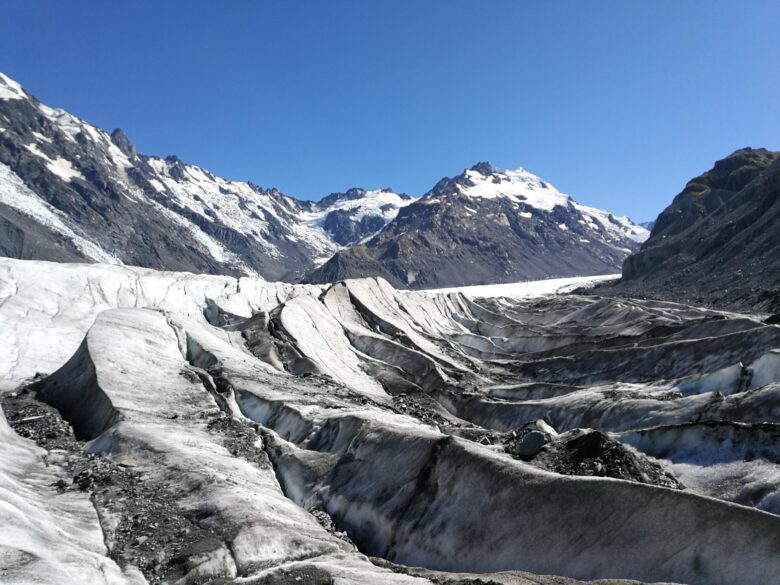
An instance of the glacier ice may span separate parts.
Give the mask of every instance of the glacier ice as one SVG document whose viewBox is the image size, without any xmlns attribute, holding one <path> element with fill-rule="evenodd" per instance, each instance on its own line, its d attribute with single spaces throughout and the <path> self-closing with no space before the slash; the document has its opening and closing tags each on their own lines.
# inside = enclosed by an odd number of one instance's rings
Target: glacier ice
<svg viewBox="0 0 780 585">
<path fill-rule="evenodd" d="M 113 469 L 130 469 L 133 485 L 93 483 L 91 495 L 70 487 L 60 493 L 49 485 L 69 471 L 46 465 L 47 451 L 0 425 L 0 511 L 14 526 L 13 538 L 3 540 L 2 558 L 20 583 L 31 575 L 74 575 L 83 582 L 98 567 L 104 582 L 196 582 L 213 579 L 266 582 L 424 583 L 469 574 L 508 583 L 557 582 L 607 578 L 690 583 L 769 583 L 780 571 L 780 470 L 776 445 L 780 412 L 779 327 L 750 316 L 663 302 L 552 294 L 541 285 L 537 294 L 397 291 L 380 279 L 349 280 L 330 286 L 301 286 L 106 265 L 72 265 L 0 259 L 0 378 L 6 402 L 23 391 L 52 406 L 73 426 L 83 452 Z M 615 476 L 595 465 L 561 474 L 512 455 L 517 438 L 534 431 L 544 434 L 549 445 L 567 445 L 573 438 L 595 436 L 660 469 L 680 485 L 660 487 Z M 183 536 L 163 525 L 154 529 L 132 518 L 162 509 L 173 524 L 187 528 Z M 736 385 L 745 366 L 754 372 L 747 388 Z M 63 534 L 75 530 L 84 535 L 71 543 Z M 148 552 L 149 564 L 134 564 Z"/>
</svg>

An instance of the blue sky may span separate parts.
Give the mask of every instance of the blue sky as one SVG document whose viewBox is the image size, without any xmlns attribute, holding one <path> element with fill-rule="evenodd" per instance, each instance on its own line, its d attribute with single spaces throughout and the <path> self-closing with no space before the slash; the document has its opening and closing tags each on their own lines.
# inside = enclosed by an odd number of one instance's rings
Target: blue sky
<svg viewBox="0 0 780 585">
<path fill-rule="evenodd" d="M 452 0 L 340 1 L 133 2 L 4 0 L 0 25 L 0 69 L 46 103 L 63 108 L 103 128 L 123 127 L 140 152 L 159 155 L 173 154 L 228 178 L 251 180 L 301 198 L 315 198 L 352 186 L 385 187 L 420 196 L 439 179 L 485 159 L 502 168 L 525 167 L 581 201 L 641 220 L 653 219 L 690 178 L 711 167 L 712 162 L 743 146 L 780 148 L 780 3 L 776 0 L 700 0 L 594 1 Z"/>
</svg>

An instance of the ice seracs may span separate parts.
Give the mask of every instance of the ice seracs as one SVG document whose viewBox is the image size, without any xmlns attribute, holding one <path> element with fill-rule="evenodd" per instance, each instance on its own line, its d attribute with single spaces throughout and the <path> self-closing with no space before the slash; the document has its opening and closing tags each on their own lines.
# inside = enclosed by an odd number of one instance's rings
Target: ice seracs
<svg viewBox="0 0 780 585">
<path fill-rule="evenodd" d="M 557 582 L 604 578 L 691 583 L 764 585 L 779 570 L 780 518 L 777 513 L 776 403 L 780 392 L 780 328 L 751 317 L 661 302 L 552 294 L 562 283 L 525 284 L 514 294 L 398 291 L 381 279 L 365 278 L 324 286 L 300 286 L 117 266 L 60 264 L 4 259 L 0 265 L 0 373 L 5 409 L 21 399 L 55 406 L 85 442 L 66 454 L 80 464 L 76 484 L 89 491 L 97 513 L 88 526 L 101 532 L 123 573 L 172 583 L 243 576 L 249 583 L 289 575 L 374 583 L 430 582 L 418 566 L 457 573 L 519 570 L 562 575 Z M 516 445 L 528 431 L 545 434 L 545 445 L 530 455 Z M 750 384 L 737 387 L 730 371 L 741 361 L 755 372 Z M 407 565 L 399 569 L 370 562 L 365 553 Z M 34 543 L 34 522 L 15 523 Z M 0 462 L 11 455 L 12 441 L 0 443 Z M 8 558 L 18 559 L 19 537 L 7 547 Z M 32 487 L 36 498 L 55 498 L 42 486 Z M 12 561 L 15 572 L 29 577 L 27 565 Z M 7 392 L 34 391 L 16 399 Z"/>
</svg>

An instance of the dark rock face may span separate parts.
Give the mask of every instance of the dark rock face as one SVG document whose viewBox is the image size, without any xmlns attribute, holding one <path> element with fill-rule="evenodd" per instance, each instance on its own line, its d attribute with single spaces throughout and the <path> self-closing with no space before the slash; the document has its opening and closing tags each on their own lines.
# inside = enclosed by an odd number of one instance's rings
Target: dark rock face
<svg viewBox="0 0 780 585">
<path fill-rule="evenodd" d="M 333 239 L 341 245 L 348 245 L 380 231 L 385 225 L 384 220 L 378 216 L 367 216 L 362 218 L 356 222 L 349 211 L 341 210 L 335 210 L 328 213 L 322 225 L 325 230 L 332 235 Z"/>
<path fill-rule="evenodd" d="M 344 192 L 337 192 L 329 194 L 319 201 L 320 202 L 316 205 L 321 208 L 327 208 L 341 201 L 356 200 L 362 199 L 367 193 L 365 189 L 354 187 Z"/>
<path fill-rule="evenodd" d="M 24 259 L 37 259 L 61 262 L 81 262 L 88 261 L 84 254 L 69 241 L 58 237 L 29 217 L 15 209 L 0 202 L 0 256 Z"/>
<path fill-rule="evenodd" d="M 659 216 L 651 235 L 638 252 L 627 259 L 623 267 L 623 279 L 615 285 L 604 289 L 623 293 L 739 308 L 749 307 L 774 312 L 780 310 L 780 183 L 780 153 L 759 149 L 745 148 L 716 163 L 713 169 L 690 181 L 685 188 Z"/>
<path fill-rule="evenodd" d="M 624 219 L 578 205 L 530 173 L 500 173 L 487 163 L 479 163 L 459 176 L 443 179 L 423 198 L 403 208 L 388 226 L 368 242 L 338 253 L 323 266 L 307 275 L 305 282 L 323 283 L 358 277 L 381 276 L 398 288 L 426 288 L 506 282 L 616 272 L 629 251 L 638 248 L 638 241 L 646 231 Z"/>
<path fill-rule="evenodd" d="M 111 134 L 111 141 L 126 155 L 130 157 L 134 156 L 137 154 L 129 139 L 122 129 L 116 128 Z"/>
</svg>

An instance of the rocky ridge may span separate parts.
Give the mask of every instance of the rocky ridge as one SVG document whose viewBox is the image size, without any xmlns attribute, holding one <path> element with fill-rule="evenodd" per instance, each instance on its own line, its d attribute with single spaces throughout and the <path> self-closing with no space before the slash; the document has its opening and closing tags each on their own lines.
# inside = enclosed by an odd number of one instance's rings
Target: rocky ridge
<svg viewBox="0 0 780 585">
<path fill-rule="evenodd" d="M 715 163 L 712 169 L 688 182 L 683 190 L 659 216 L 648 239 L 636 253 L 625 260 L 621 282 L 603 286 L 602 290 L 616 294 L 658 298 L 744 310 L 757 310 L 776 313 L 780 312 L 780 159 L 780 153 L 746 147 Z"/>
</svg>

